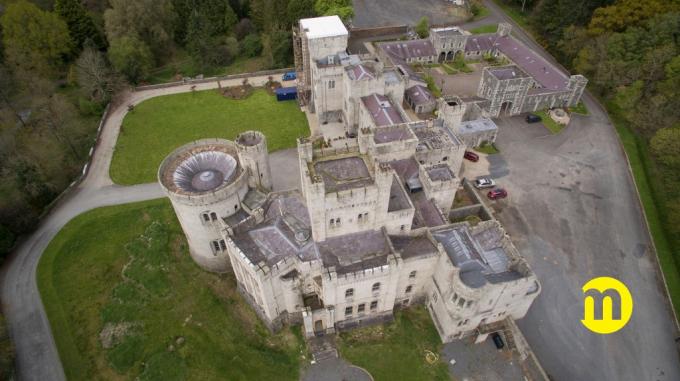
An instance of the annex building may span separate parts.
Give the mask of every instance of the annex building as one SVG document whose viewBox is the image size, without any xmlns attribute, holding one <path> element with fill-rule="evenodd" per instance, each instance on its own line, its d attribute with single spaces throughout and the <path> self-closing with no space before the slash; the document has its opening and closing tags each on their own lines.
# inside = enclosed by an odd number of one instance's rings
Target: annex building
<svg viewBox="0 0 680 381">
<path fill-rule="evenodd" d="M 233 270 L 240 290 L 266 325 L 275 331 L 285 323 L 301 323 L 309 336 L 391 319 L 395 310 L 416 303 L 426 304 L 443 342 L 489 331 L 484 329 L 501 320 L 522 318 L 540 292 L 539 282 L 500 224 L 495 219 L 474 224 L 449 222 L 448 215 L 461 182 L 460 174 L 465 148 L 483 140 L 494 141 L 497 128 L 480 107 L 453 96 L 435 99 L 427 91 L 427 107 L 439 108 L 438 117 L 412 121 L 401 105 L 419 102 L 426 86 L 392 61 L 386 63 L 379 55 L 359 56 L 346 53 L 348 32 L 337 16 L 301 20 L 295 39 L 298 82 L 302 102 L 323 129 L 339 124 L 347 136 L 340 146 L 317 146 L 315 137 L 298 139 L 297 147 L 300 175 L 299 190 L 273 191 L 265 136 L 255 131 L 243 133 L 234 140 L 208 139 L 190 143 L 174 151 L 162 163 L 157 177 L 171 201 L 188 241 L 192 257 L 205 270 L 219 272 Z M 429 56 L 435 61 L 440 53 L 436 52 Z"/>
</svg>

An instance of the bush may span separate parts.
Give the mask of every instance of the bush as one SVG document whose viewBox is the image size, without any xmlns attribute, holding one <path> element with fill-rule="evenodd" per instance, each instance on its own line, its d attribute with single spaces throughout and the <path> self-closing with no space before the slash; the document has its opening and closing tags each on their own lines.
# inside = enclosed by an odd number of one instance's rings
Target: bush
<svg viewBox="0 0 680 381">
<path fill-rule="evenodd" d="M 427 38 L 429 35 L 429 20 L 427 17 L 423 16 L 416 25 L 414 29 L 415 29 L 416 33 L 422 38 Z"/>
<path fill-rule="evenodd" d="M 257 34 L 248 34 L 241 42 L 241 48 L 242 54 L 248 57 L 255 57 L 260 55 L 262 51 L 262 42 L 260 36 Z"/>
<path fill-rule="evenodd" d="M 3 225 L 0 225 L 0 259 L 4 258 L 9 252 L 13 246 L 15 241 L 15 237 L 13 233 L 7 228 Z"/>
<path fill-rule="evenodd" d="M 125 36 L 112 41 L 108 51 L 109 58 L 114 68 L 128 78 L 132 83 L 136 83 L 141 80 L 147 77 L 154 61 L 153 56 L 148 46 L 142 41 L 135 37 L 129 37 Z"/>
<path fill-rule="evenodd" d="M 91 101 L 85 98 L 81 97 L 78 100 L 78 106 L 80 114 L 84 116 L 92 116 L 99 115 L 103 112 L 103 108 L 99 103 Z"/>
</svg>

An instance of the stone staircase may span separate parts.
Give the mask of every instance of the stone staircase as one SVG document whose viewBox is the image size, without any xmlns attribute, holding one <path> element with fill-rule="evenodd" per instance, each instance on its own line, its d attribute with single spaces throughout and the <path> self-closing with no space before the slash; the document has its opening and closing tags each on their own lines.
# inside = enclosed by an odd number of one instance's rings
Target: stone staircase
<svg viewBox="0 0 680 381">
<path fill-rule="evenodd" d="M 338 358 L 338 353 L 335 344 L 334 335 L 323 335 L 325 336 L 313 337 L 307 339 L 307 344 L 315 362 L 320 362 L 325 360 L 334 358 Z"/>
</svg>

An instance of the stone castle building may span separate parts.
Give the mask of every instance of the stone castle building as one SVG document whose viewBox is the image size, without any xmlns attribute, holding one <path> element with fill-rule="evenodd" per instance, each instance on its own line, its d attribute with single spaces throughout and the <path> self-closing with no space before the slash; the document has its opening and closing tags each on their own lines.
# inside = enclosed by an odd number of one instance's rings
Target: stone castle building
<svg viewBox="0 0 680 381">
<path fill-rule="evenodd" d="M 265 137 L 257 132 L 242 133 L 234 142 L 218 139 L 201 140 L 180 147 L 164 160 L 158 172 L 159 181 L 169 197 L 188 240 L 192 257 L 205 270 L 219 272 L 233 270 L 239 289 L 266 325 L 275 330 L 285 323 L 302 323 L 309 336 L 391 319 L 394 309 L 417 303 L 426 304 L 443 342 L 483 332 L 497 321 L 522 318 L 541 290 L 538 281 L 498 221 L 450 223 L 448 216 L 461 181 L 459 176 L 465 150 L 473 138 L 495 138 L 495 128 L 465 127 L 468 122 L 485 123 L 481 108 L 452 96 L 438 100 L 439 118 L 412 121 L 402 107 L 405 92 L 419 81 L 400 68 L 388 68 L 378 59 L 346 54 L 347 32 L 337 16 L 301 20 L 295 43 L 301 70 L 297 79 L 301 97 L 322 127 L 340 123 L 349 137 L 342 145 L 320 148 L 310 137 L 297 140 L 300 189 L 273 192 Z"/>
</svg>

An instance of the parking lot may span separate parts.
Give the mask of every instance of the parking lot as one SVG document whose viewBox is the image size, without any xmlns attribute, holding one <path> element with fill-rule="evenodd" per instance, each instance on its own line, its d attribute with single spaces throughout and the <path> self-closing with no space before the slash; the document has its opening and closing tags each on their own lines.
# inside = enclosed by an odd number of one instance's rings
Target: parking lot
<svg viewBox="0 0 680 381">
<path fill-rule="evenodd" d="M 496 145 L 502 152 L 475 166 L 465 164 L 476 173 L 485 168 L 509 194 L 509 198 L 491 203 L 497 215 L 521 252 L 526 257 L 542 284 L 542 291 L 525 318 L 518 323 L 531 346 L 547 372 L 555 380 L 680 380 L 680 366 L 671 314 L 656 267 L 632 182 L 614 130 L 604 114 L 589 100 L 586 106 L 595 113 L 589 117 L 575 116 L 569 126 L 556 136 L 551 134 L 539 123 L 527 125 L 521 116 L 497 120 L 500 131 Z M 586 281 L 598 276 L 611 276 L 625 282 L 634 297 L 634 310 L 630 323 L 620 331 L 609 335 L 595 334 L 584 328 L 580 322 L 583 312 L 581 287 Z"/>
<path fill-rule="evenodd" d="M 352 19 L 353 26 L 361 28 L 370 27 L 402 25 L 415 25 L 423 15 L 429 18 L 430 24 L 451 24 L 465 19 L 458 14 L 457 11 L 448 1 L 443 0 L 355 0 L 353 1 L 355 17 Z"/>
</svg>

